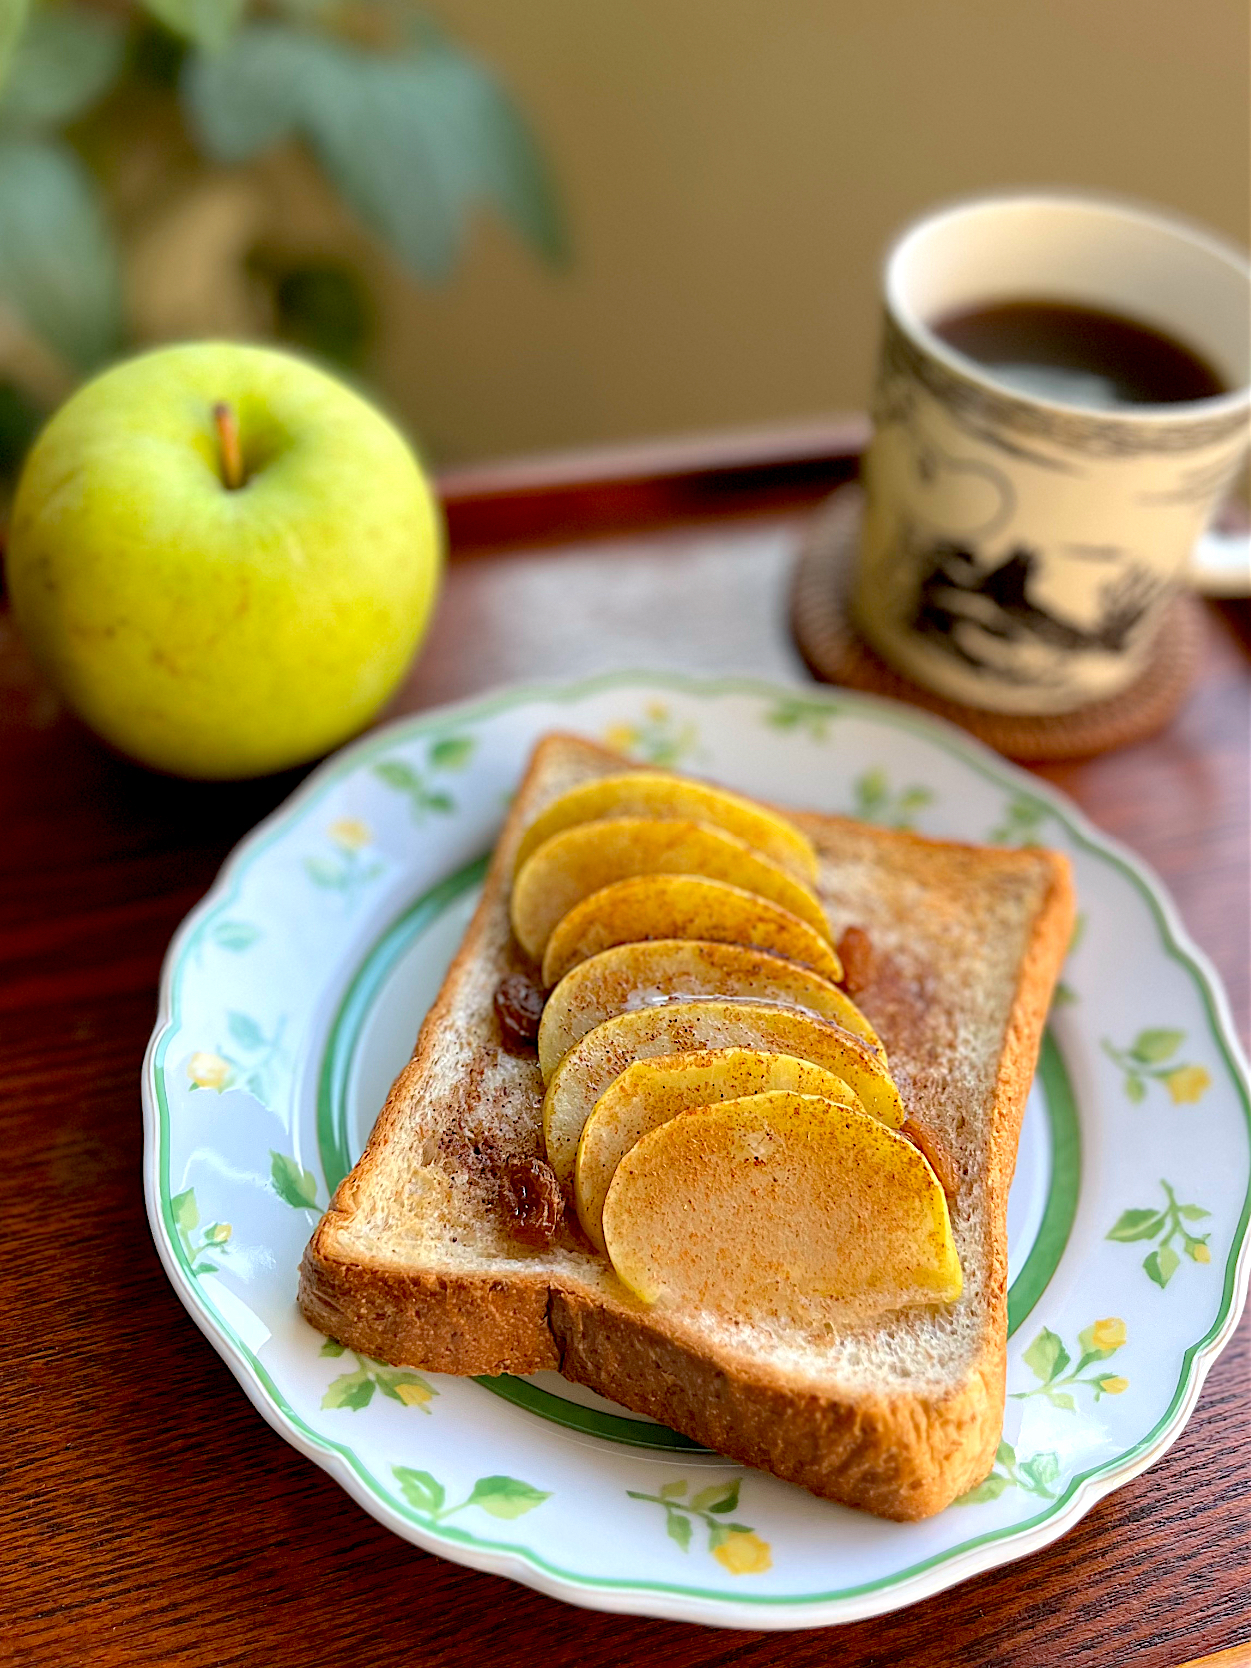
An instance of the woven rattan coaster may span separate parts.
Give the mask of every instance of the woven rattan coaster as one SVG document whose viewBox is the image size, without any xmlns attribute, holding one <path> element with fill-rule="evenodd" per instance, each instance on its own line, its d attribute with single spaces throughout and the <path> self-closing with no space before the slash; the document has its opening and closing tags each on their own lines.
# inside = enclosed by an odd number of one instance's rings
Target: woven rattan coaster
<svg viewBox="0 0 1252 1668">
<path fill-rule="evenodd" d="M 850 621 L 849 602 L 860 528 L 862 496 L 858 486 L 841 487 L 818 512 L 804 541 L 792 579 L 791 622 L 797 645 L 810 670 L 819 679 L 907 701 L 951 720 L 1008 757 L 1029 763 L 1086 757 L 1146 739 L 1167 725 L 1190 689 L 1204 629 L 1200 603 L 1189 593 L 1181 593 L 1171 604 L 1158 635 L 1153 661 L 1136 682 L 1118 695 L 1063 714 L 1037 717 L 1000 714 L 955 703 L 920 687 L 889 667 L 857 634 Z"/>
</svg>

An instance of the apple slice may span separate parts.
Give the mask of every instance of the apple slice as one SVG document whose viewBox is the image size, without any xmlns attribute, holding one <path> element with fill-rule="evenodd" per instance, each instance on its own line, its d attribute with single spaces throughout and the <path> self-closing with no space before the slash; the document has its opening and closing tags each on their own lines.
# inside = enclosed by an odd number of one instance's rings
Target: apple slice
<svg viewBox="0 0 1252 1668">
<path fill-rule="evenodd" d="M 617 944 L 665 938 L 690 938 L 739 944 L 766 950 L 807 966 L 834 983 L 842 979 L 842 964 L 827 939 L 790 911 L 757 894 L 719 880 L 688 874 L 647 874 L 619 881 L 590 894 L 563 916 L 550 935 L 544 954 L 542 975 L 545 986 L 554 986 L 571 968 L 592 955 Z"/>
<path fill-rule="evenodd" d="M 621 1280 L 642 1302 L 748 1322 L 782 1319 L 805 1327 L 861 1318 L 908 1306 L 954 1301 L 963 1289 L 944 1192 L 922 1153 L 865 1113 L 816 1097 L 774 1091 L 682 1113 L 644 1134 L 619 1162 L 603 1208 L 603 1231 L 610 1259 Z"/>
<path fill-rule="evenodd" d="M 661 873 L 698 874 L 725 881 L 780 904 L 829 939 L 831 931 L 816 896 L 786 871 L 735 836 L 707 824 L 683 820 L 622 817 L 581 824 L 556 833 L 535 849 L 515 877 L 510 906 L 513 931 L 528 955 L 541 962 L 549 934 L 567 912 L 591 893 L 630 876 Z"/>
<path fill-rule="evenodd" d="M 615 1014 L 670 1001 L 709 997 L 740 998 L 798 1009 L 838 1025 L 850 1002 L 833 984 L 804 968 L 763 951 L 713 942 L 669 939 L 615 946 L 577 965 L 556 986 L 545 1003 L 537 1038 L 539 1061 L 545 1084 L 564 1055 L 590 1030 Z"/>
<path fill-rule="evenodd" d="M 578 1217 L 589 1238 L 603 1254 L 607 1252 L 601 1224 L 604 1201 L 618 1163 L 643 1134 L 684 1111 L 773 1090 L 791 1091 L 862 1111 L 861 1103 L 845 1082 L 821 1066 L 784 1054 L 739 1048 L 728 1048 L 638 1060 L 616 1078 L 600 1097 L 584 1127 L 576 1152 L 575 1197 Z"/>
<path fill-rule="evenodd" d="M 817 883 L 817 861 L 811 842 L 784 818 L 743 797 L 694 781 L 658 772 L 635 771 L 600 778 L 571 789 L 550 803 L 524 833 L 515 858 L 515 874 L 537 847 L 554 834 L 578 824 L 628 816 L 694 821 L 716 826 L 744 841 L 809 887 Z"/>
<path fill-rule="evenodd" d="M 548 1084 L 543 1103 L 543 1130 L 549 1162 L 563 1186 L 572 1185 L 577 1146 L 591 1110 L 609 1085 L 636 1060 L 703 1050 L 738 1047 L 783 1053 L 821 1065 L 848 1084 L 868 1112 L 890 1127 L 899 1128 L 906 1120 L 899 1093 L 881 1060 L 860 1039 L 831 1024 L 799 1010 L 742 1000 L 709 999 L 665 1003 L 617 1014 L 592 1029 L 564 1056 Z"/>
</svg>

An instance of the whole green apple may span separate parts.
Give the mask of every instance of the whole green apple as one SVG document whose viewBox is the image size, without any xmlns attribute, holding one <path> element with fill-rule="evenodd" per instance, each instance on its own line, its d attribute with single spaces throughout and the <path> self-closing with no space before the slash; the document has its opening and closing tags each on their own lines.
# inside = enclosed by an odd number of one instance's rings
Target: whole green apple
<svg viewBox="0 0 1252 1668">
<path fill-rule="evenodd" d="M 236 778 L 267 773 L 320 755 L 360 729 L 395 690 L 429 618 L 442 564 L 442 521 L 431 490 L 407 443 L 378 411 L 334 379 L 291 355 L 253 346 L 208 341 L 156 350 L 117 365 L 77 391 L 44 428 L 25 463 L 14 504 L 6 566 L 15 620 L 37 660 L 70 706 L 117 750 L 160 770 L 196 778 Z"/>
</svg>

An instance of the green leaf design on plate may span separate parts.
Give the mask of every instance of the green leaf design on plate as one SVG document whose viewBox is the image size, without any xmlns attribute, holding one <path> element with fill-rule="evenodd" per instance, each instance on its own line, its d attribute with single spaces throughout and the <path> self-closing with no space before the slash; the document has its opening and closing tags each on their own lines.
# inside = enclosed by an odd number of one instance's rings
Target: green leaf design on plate
<svg viewBox="0 0 1252 1668">
<path fill-rule="evenodd" d="M 332 1338 L 326 1336 L 319 1351 L 320 1357 L 337 1358 L 345 1354 L 345 1347 Z"/>
<path fill-rule="evenodd" d="M 1142 1265 L 1149 1278 L 1163 1290 L 1180 1265 L 1180 1251 L 1175 1248 L 1175 1242 L 1194 1263 L 1205 1265 L 1211 1263 L 1208 1233 L 1197 1235 L 1190 1232 L 1184 1223 L 1202 1221 L 1212 1213 L 1195 1203 L 1180 1203 L 1167 1180 L 1161 1179 L 1160 1185 L 1167 1199 L 1164 1208 L 1137 1208 L 1124 1211 L 1105 1237 L 1109 1240 L 1124 1243 L 1152 1239 L 1159 1240 L 1158 1247 L 1147 1255 Z"/>
<path fill-rule="evenodd" d="M 1049 1451 L 1037 1454 L 1018 1465 L 1015 1449 L 1002 1440 L 997 1449 L 994 1468 L 987 1478 L 953 1502 L 954 1506 L 973 1506 L 996 1500 L 1009 1488 L 1018 1488 L 1046 1500 L 1055 1499 L 1055 1485 L 1061 1472 L 1057 1453 Z"/>
<path fill-rule="evenodd" d="M 880 824 L 900 830 L 912 829 L 917 813 L 931 803 L 934 797 L 933 791 L 921 785 L 911 785 L 893 794 L 886 772 L 879 766 L 864 773 L 855 781 L 853 815 L 862 821 Z"/>
<path fill-rule="evenodd" d="M 1137 1035 L 1128 1052 L 1136 1060 L 1144 1064 L 1160 1064 L 1175 1054 L 1185 1040 L 1185 1031 L 1175 1029 L 1158 1028 L 1143 1030 Z"/>
<path fill-rule="evenodd" d="M 466 1504 L 476 1505 L 499 1519 L 514 1519 L 534 1509 L 550 1497 L 548 1492 L 541 1491 L 522 1481 L 506 1476 L 499 1475 L 478 1479 Z"/>
<path fill-rule="evenodd" d="M 1123 1086 L 1128 1098 L 1135 1104 L 1140 1104 L 1146 1099 L 1149 1082 L 1156 1081 L 1163 1085 L 1174 1105 L 1193 1104 L 1201 1099 L 1211 1084 L 1209 1072 L 1201 1065 L 1179 1061 L 1174 1058 L 1186 1038 L 1185 1031 L 1169 1028 L 1151 1028 L 1140 1031 L 1129 1048 L 1121 1050 L 1106 1037 L 1101 1040 L 1102 1049 L 1124 1073 Z"/>
<path fill-rule="evenodd" d="M 265 1046 L 266 1038 L 259 1025 L 249 1015 L 236 1011 L 230 1011 L 227 1016 L 227 1025 L 230 1036 L 242 1048 L 249 1051 L 255 1051 Z"/>
<path fill-rule="evenodd" d="M 751 1526 L 736 1522 L 727 1523 L 724 1518 L 738 1507 L 742 1478 L 736 1477 L 707 1485 L 688 1500 L 684 1499 L 688 1486 L 685 1480 L 666 1483 L 656 1494 L 627 1489 L 628 1498 L 658 1505 L 664 1508 L 666 1534 L 685 1552 L 689 1551 L 695 1523 L 700 1522 L 706 1531 L 707 1551 L 716 1556 L 721 1548 L 731 1547 L 731 1551 L 718 1559 L 729 1572 L 737 1576 L 762 1573 L 771 1567 L 771 1551 L 768 1544 L 759 1540 Z M 750 1537 L 746 1541 L 735 1537 Z"/>
<path fill-rule="evenodd" d="M 1125 1242 L 1154 1237 L 1164 1223 L 1165 1217 L 1163 1213 L 1154 1209 L 1131 1209 L 1123 1212 L 1105 1238 L 1111 1240 Z"/>
<path fill-rule="evenodd" d="M 691 1505 L 695 1511 L 707 1511 L 722 1514 L 727 1514 L 735 1510 L 738 1504 L 741 1479 L 735 1478 L 731 1482 L 713 1485 L 700 1491 L 692 1498 Z"/>
<path fill-rule="evenodd" d="M 429 1472 L 401 1466 L 392 1466 L 393 1472 L 407 1501 L 419 1511 L 435 1514 L 442 1508 L 445 1498 L 445 1489 Z"/>
<path fill-rule="evenodd" d="M 472 756 L 476 745 L 475 737 L 467 735 L 455 735 L 441 738 L 432 743 L 428 755 L 428 764 L 433 769 L 452 771 L 464 769 Z"/>
<path fill-rule="evenodd" d="M 1049 1381 L 1067 1365 L 1070 1359 L 1059 1336 L 1045 1327 L 1023 1354 L 1023 1361 L 1041 1381 Z"/>
<path fill-rule="evenodd" d="M 274 1191 L 283 1202 L 296 1209 L 317 1209 L 317 1181 L 312 1172 L 302 1168 L 294 1158 L 271 1149 L 271 1184 Z"/>
<path fill-rule="evenodd" d="M 199 1215 L 193 1188 L 188 1188 L 175 1196 L 171 1201 L 171 1210 L 177 1227 L 186 1231 L 193 1230 L 199 1224 Z"/>
<path fill-rule="evenodd" d="M 1143 1267 L 1152 1281 L 1164 1289 L 1180 1265 L 1180 1258 L 1171 1246 L 1163 1246 L 1152 1252 L 1144 1259 Z"/>
<path fill-rule="evenodd" d="M 261 929 L 250 922 L 239 920 L 227 920 L 216 924 L 211 935 L 214 942 L 223 948 L 238 953 L 247 950 L 263 936 Z"/>
<path fill-rule="evenodd" d="M 373 1378 L 366 1372 L 359 1370 L 353 1373 L 344 1374 L 332 1381 L 321 1399 L 321 1408 L 329 1410 L 343 1408 L 358 1411 L 369 1405 L 374 1393 L 375 1385 Z"/>
<path fill-rule="evenodd" d="M 997 1499 L 1009 1486 L 1014 1486 L 1013 1478 L 993 1471 L 983 1482 L 956 1499 L 952 1504 L 959 1505 L 973 1505 L 985 1503 Z"/>
</svg>

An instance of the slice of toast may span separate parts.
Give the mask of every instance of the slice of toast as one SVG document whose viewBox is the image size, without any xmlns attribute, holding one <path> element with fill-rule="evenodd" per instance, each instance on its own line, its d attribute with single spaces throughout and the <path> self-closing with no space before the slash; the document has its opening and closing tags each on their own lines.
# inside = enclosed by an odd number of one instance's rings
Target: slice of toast
<svg viewBox="0 0 1252 1668">
<path fill-rule="evenodd" d="M 358 1165 L 338 1189 L 303 1258 L 299 1303 L 309 1323 L 352 1349 L 392 1363 L 454 1374 L 525 1374 L 552 1368 L 727 1455 L 845 1504 L 904 1521 L 930 1516 L 989 1473 L 1003 1421 L 1006 1346 L 1006 1207 L 1020 1127 L 1055 980 L 1069 941 L 1074 907 L 1067 860 L 1049 851 L 978 848 L 885 830 L 833 816 L 786 812 L 817 846 L 820 894 L 836 937 L 853 923 L 867 931 L 874 950 L 871 981 L 856 998 L 884 1041 L 907 1114 L 939 1143 L 955 1172 L 950 1210 L 965 1286 L 955 1304 L 902 1311 L 859 1326 L 731 1323 L 707 1314 L 651 1310 L 633 1297 L 582 1235 L 571 1206 L 550 1246 L 532 1250 L 515 1238 L 497 1201 L 509 1165 L 544 1157 L 538 1063 L 505 1049 L 492 1000 L 504 976 L 531 968 L 510 933 L 508 903 L 515 851 L 523 830 L 548 801 L 580 781 L 628 768 L 621 758 L 580 738 L 553 734 L 539 743 L 504 826 L 474 919 Z"/>
</svg>

